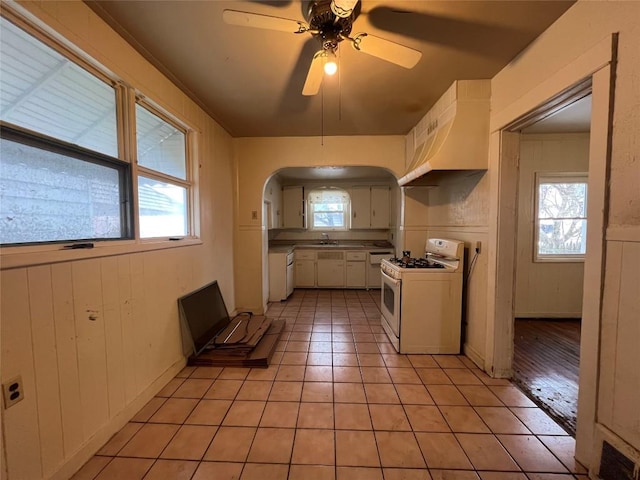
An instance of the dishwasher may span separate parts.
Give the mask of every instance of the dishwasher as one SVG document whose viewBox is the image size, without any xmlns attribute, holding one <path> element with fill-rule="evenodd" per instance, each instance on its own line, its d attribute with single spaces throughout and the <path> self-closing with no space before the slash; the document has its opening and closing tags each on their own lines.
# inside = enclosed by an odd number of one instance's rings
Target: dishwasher
<svg viewBox="0 0 640 480">
<path fill-rule="evenodd" d="M 377 249 L 368 252 L 367 273 L 366 285 L 368 289 L 373 288 L 381 288 L 381 260 L 386 259 L 388 260 L 394 256 L 394 249 Z"/>
</svg>

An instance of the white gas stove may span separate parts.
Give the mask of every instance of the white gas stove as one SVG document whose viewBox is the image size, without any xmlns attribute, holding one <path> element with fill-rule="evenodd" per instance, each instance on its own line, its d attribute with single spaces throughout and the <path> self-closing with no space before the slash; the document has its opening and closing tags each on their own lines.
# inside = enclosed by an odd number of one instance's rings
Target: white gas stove
<svg viewBox="0 0 640 480">
<path fill-rule="evenodd" d="M 464 257 L 464 243 L 456 240 L 436 238 L 431 238 L 426 241 L 425 257 L 412 258 L 408 251 L 401 257 L 381 261 L 382 280 L 381 299 L 382 325 L 395 349 L 400 353 L 460 354 L 462 302 L 462 277 Z"/>
</svg>

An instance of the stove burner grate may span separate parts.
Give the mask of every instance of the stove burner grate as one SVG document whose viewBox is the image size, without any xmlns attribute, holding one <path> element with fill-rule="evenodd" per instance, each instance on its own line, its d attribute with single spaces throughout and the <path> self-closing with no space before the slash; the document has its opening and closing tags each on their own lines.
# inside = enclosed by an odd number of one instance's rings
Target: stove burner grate
<svg viewBox="0 0 640 480">
<path fill-rule="evenodd" d="M 402 268 L 445 268 L 444 265 L 439 264 L 425 258 L 412 258 L 406 259 L 394 257 L 388 260 L 393 264 Z"/>
</svg>

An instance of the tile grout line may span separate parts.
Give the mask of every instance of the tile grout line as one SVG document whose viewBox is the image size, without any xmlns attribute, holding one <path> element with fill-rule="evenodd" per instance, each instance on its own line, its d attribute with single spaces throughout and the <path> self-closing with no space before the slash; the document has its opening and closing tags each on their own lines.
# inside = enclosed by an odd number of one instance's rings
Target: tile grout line
<svg viewBox="0 0 640 480">
<path fill-rule="evenodd" d="M 404 402 L 398 388 L 401 385 L 419 385 L 427 392 L 437 411 L 442 418 L 467 459 L 474 469 L 471 471 L 479 472 L 458 440 L 457 434 L 465 434 L 472 435 L 480 433 L 473 431 L 455 432 L 453 427 L 443 413 L 442 407 L 447 404 L 438 403 L 429 390 L 429 385 L 451 385 L 460 396 L 465 399 L 466 404 L 488 430 L 490 435 L 497 440 L 516 466 L 523 471 L 521 466 L 498 437 L 499 433 L 493 431 L 479 413 L 478 408 L 486 407 L 476 399 L 470 398 L 464 393 L 467 389 L 459 387 L 474 386 L 482 387 L 498 399 L 500 406 L 489 404 L 485 406 L 490 407 L 503 408 L 524 424 L 512 409 L 518 406 L 511 405 L 497 394 L 468 364 L 456 356 L 463 363 L 463 367 L 454 367 L 438 361 L 438 357 L 432 357 L 437 366 L 419 368 L 437 368 L 451 383 L 447 384 L 426 384 L 418 372 L 418 368 L 411 358 L 404 356 L 408 361 L 408 366 L 394 364 L 384 355 L 392 355 L 386 348 L 381 348 L 384 344 L 373 329 L 376 319 L 367 315 L 367 309 L 361 301 L 359 294 L 342 292 L 338 295 L 334 295 L 330 291 L 326 296 L 316 292 L 308 297 L 312 297 L 313 302 L 308 301 L 307 295 L 303 295 L 294 308 L 282 307 L 279 311 L 278 316 L 286 315 L 287 323 L 291 322 L 291 329 L 287 329 L 287 337 L 282 346 L 278 360 L 275 364 L 275 371 L 272 378 L 268 380 L 270 384 L 259 419 L 246 456 L 242 464 L 241 472 L 244 473 L 250 453 L 254 445 L 260 425 L 264 417 L 269 399 L 273 391 L 277 377 L 283 366 L 300 366 L 302 373 L 300 396 L 296 402 L 297 410 L 287 472 L 290 477 L 296 439 L 299 430 L 298 424 L 300 420 L 301 408 L 305 403 L 315 403 L 324 404 L 330 402 L 324 402 L 313 397 L 309 397 L 309 401 L 304 401 L 304 395 L 305 387 L 318 383 L 331 383 L 331 406 L 333 417 L 333 428 L 325 428 L 333 431 L 334 451 L 334 460 L 333 470 L 336 479 L 338 475 L 338 445 L 337 438 L 339 430 L 336 423 L 336 408 L 335 387 L 337 383 L 353 383 L 357 385 L 361 385 L 371 427 L 368 431 L 372 433 L 376 446 L 376 450 L 378 457 L 379 469 L 384 478 L 384 468 L 376 432 L 397 432 L 393 428 L 386 430 L 376 429 L 370 405 L 379 405 L 371 402 L 370 394 L 367 393 L 366 385 L 391 385 L 398 399 L 398 403 L 409 426 L 414 440 L 420 452 L 427 471 L 432 470 L 427 463 L 424 453 L 417 440 L 416 433 L 419 433 L 411 422 L 406 406 L 414 404 Z M 359 381 L 336 382 L 334 374 L 336 367 L 346 367 L 351 365 L 336 365 L 334 355 L 346 353 L 355 357 L 355 365 L 360 377 Z M 205 462 L 204 458 L 236 401 L 263 401 L 257 398 L 251 398 L 240 400 L 240 392 L 252 382 L 265 380 L 249 378 L 251 367 L 241 380 L 240 385 L 234 394 L 225 413 L 220 420 L 216 431 L 209 442 L 198 462 L 198 466 Z M 224 367 L 211 381 L 210 385 L 200 397 L 190 397 L 198 400 L 186 415 L 182 422 L 178 424 L 178 428 L 173 434 L 158 456 L 150 459 L 153 461 L 145 472 L 145 476 L 161 458 L 160 457 L 183 427 L 188 424 L 185 423 L 200 403 L 204 400 L 209 400 L 204 398 L 218 380 L 227 380 L 220 378 L 224 371 Z M 517 436 L 530 436 L 536 439 L 544 448 L 572 477 L 577 478 L 577 473 L 572 472 L 541 438 L 548 435 L 540 434 L 534 434 L 529 425 L 524 426 L 531 434 L 520 433 L 516 434 L 501 434 Z M 192 377 L 198 370 L 194 369 L 185 377 L 174 377 L 183 379 L 169 397 L 153 397 L 163 399 L 162 403 L 152 412 L 144 422 L 130 422 L 146 425 L 156 423 L 149 420 L 172 398 L 188 398 L 173 396 L 188 379 L 197 379 Z M 313 333 L 330 333 L 331 337 L 329 343 L 331 347 L 331 352 L 312 352 L 312 339 Z M 331 367 L 331 382 L 307 379 L 307 374 L 313 370 L 308 367 Z M 452 370 L 457 369 L 467 371 L 479 380 L 480 384 L 468 383 L 457 381 L 451 375 L 452 371 L 447 374 L 447 369 Z M 396 381 L 389 371 L 393 369 L 406 369 L 411 372 L 419 379 L 421 383 L 413 383 L 402 377 Z M 288 343 L 300 341 L 307 335 L 299 335 L 291 339 L 294 333 L 308 333 L 305 352 L 291 351 L 287 350 Z M 309 357 L 310 353 L 327 353 L 330 357 L 331 365 L 309 363 Z M 141 458 L 139 457 L 118 457 L 118 453 L 138 434 L 137 430 L 96 474 L 98 477 L 115 458 Z M 286 361 L 294 363 L 282 363 L 285 353 L 304 353 L 304 363 L 300 365 L 293 354 L 291 359 Z M 352 344 L 353 351 L 334 351 L 334 345 L 341 343 Z M 351 339 L 346 342 L 340 342 L 341 338 L 334 339 L 333 334 L 350 332 Z M 280 382 L 298 382 L 297 377 L 280 380 Z M 346 306 L 351 302 L 355 304 L 357 300 L 358 308 L 350 308 Z M 377 353 L 369 352 L 369 345 L 375 345 Z M 361 340 L 366 335 L 372 335 L 373 340 Z M 384 372 L 388 378 L 380 378 L 376 376 Z M 370 354 L 380 357 L 376 360 L 371 357 L 363 357 Z M 366 304 L 380 308 L 374 301 Z M 387 407 L 396 403 L 381 403 Z M 306 328 L 296 329 L 296 325 Z M 281 400 L 272 400 L 274 404 Z M 315 330 L 316 326 L 324 328 Z M 550 435 L 561 437 L 566 435 Z M 197 467 L 192 476 L 198 471 Z"/>
</svg>

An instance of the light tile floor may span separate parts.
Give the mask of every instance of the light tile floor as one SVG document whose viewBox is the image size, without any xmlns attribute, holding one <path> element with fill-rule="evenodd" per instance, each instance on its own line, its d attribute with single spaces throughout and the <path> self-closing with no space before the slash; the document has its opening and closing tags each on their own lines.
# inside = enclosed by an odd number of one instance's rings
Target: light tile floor
<svg viewBox="0 0 640 480">
<path fill-rule="evenodd" d="M 463 355 L 397 355 L 380 327 L 379 291 L 323 290 L 296 290 L 288 301 L 270 305 L 268 316 L 284 318 L 287 325 L 268 369 L 187 367 L 175 377 L 72 478 L 76 480 L 140 479 L 189 480 L 549 480 L 588 479 L 584 469 L 573 460 L 574 440 L 507 380 L 491 379 Z"/>
</svg>

